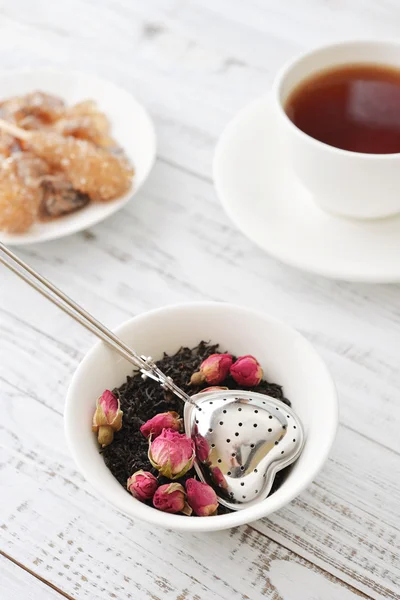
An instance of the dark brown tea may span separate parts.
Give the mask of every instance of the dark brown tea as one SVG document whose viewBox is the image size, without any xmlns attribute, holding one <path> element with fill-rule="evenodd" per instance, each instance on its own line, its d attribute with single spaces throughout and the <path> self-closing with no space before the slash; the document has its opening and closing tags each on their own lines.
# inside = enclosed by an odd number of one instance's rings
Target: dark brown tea
<svg viewBox="0 0 400 600">
<path fill-rule="evenodd" d="M 357 64 L 349 66 L 341 66 L 321 72 L 303 81 L 290 95 L 286 103 L 285 110 L 288 116 L 298 128 L 315 139 L 335 147 L 355 152 L 381 154 L 400 153 L 400 70 L 375 64 Z"/>
</svg>

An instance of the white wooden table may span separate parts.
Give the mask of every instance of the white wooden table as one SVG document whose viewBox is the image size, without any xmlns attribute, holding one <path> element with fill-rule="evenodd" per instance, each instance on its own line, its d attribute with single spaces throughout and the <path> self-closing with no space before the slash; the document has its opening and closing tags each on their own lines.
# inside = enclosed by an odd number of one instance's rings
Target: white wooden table
<svg viewBox="0 0 400 600">
<path fill-rule="evenodd" d="M 399 396 L 400 286 L 373 286 L 333 282 L 295 271 L 266 256 L 233 228 L 217 200 L 210 175 L 213 150 L 221 130 L 237 110 L 269 88 L 276 69 L 291 55 L 321 41 L 364 36 L 392 37 L 400 34 L 400 5 L 398 0 L 103 0 L 18 0 L 0 3 L 0 64 L 5 70 L 28 65 L 54 65 L 96 72 L 127 87 L 147 106 L 155 120 L 159 138 L 158 160 L 147 184 L 126 209 L 91 230 L 59 241 L 25 248 L 19 254 L 112 327 L 139 312 L 168 303 L 204 299 L 230 300 L 267 311 L 292 324 L 310 339 L 327 362 L 337 382 L 341 405 L 341 427 L 331 456 L 319 478 L 297 500 L 269 518 L 228 532 L 192 536 L 158 530 L 127 518 L 103 502 L 78 473 L 68 453 L 63 435 L 63 403 L 70 377 L 94 340 L 89 334 L 5 270 L 0 268 L 0 425 L 1 431 L 0 560 L 0 596 L 2 600 L 118 599 L 231 600 L 354 600 L 367 597 L 377 600 L 400 598 L 400 405 Z"/>
</svg>

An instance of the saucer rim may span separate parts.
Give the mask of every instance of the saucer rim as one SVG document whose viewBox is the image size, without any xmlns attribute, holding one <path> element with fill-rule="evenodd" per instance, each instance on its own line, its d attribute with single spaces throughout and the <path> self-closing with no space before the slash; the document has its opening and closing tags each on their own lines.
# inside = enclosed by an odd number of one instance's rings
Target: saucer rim
<svg viewBox="0 0 400 600">
<path fill-rule="evenodd" d="M 233 223 L 242 234 L 258 247 L 271 256 L 282 263 L 301 271 L 331 279 L 357 283 L 369 283 L 373 284 L 400 283 L 400 265 L 397 270 L 392 268 L 384 269 L 380 267 L 374 272 L 358 271 L 351 267 L 346 270 L 346 264 L 336 265 L 319 265 L 308 262 L 301 259 L 297 260 L 297 255 L 292 252 L 286 253 L 279 247 L 268 243 L 268 236 L 262 241 L 255 237 L 252 225 L 244 222 L 237 213 L 224 190 L 223 180 L 220 176 L 219 163 L 224 154 L 227 143 L 235 130 L 247 115 L 263 104 L 271 110 L 274 104 L 272 90 L 255 99 L 239 110 L 228 123 L 219 138 L 215 147 L 212 165 L 212 175 L 216 193 L 225 211 Z M 358 224 L 367 226 L 376 223 L 398 220 L 400 238 L 400 215 L 373 220 L 364 221 L 360 219 L 349 219 L 323 211 L 326 218 L 344 222 L 353 221 Z M 301 186 L 300 181 L 296 185 Z"/>
</svg>

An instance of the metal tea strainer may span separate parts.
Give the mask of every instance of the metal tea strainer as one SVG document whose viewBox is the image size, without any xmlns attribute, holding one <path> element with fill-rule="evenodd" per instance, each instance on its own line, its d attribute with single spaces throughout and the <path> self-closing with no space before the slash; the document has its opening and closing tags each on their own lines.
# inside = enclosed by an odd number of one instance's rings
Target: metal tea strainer
<svg viewBox="0 0 400 600">
<path fill-rule="evenodd" d="M 292 409 L 283 403 L 269 396 L 249 391 L 236 390 L 203 392 L 190 397 L 159 369 L 151 357 L 140 356 L 117 336 L 61 291 L 0 243 L 0 261 L 35 289 L 84 326 L 139 369 L 145 377 L 151 378 L 176 395 L 185 403 L 184 412 L 185 433 L 194 439 L 196 445 L 206 449 L 208 455 L 204 462 L 196 461 L 195 468 L 200 479 L 215 488 L 220 503 L 234 510 L 245 508 L 266 498 L 270 492 L 276 472 L 296 461 L 304 445 L 304 432 L 300 421 Z"/>
<path fill-rule="evenodd" d="M 276 472 L 294 462 L 301 452 L 304 441 L 304 435 L 301 423 L 292 409 L 282 402 L 266 395 L 249 391 L 231 390 L 227 391 L 199 393 L 191 398 L 191 403 L 185 403 L 184 418 L 186 433 L 198 441 L 200 435 L 203 443 L 209 446 L 209 455 L 206 463 L 196 462 L 195 467 L 200 479 L 212 485 L 218 491 L 219 501 L 227 507 L 234 510 L 247 507 L 267 497 L 271 489 Z"/>
</svg>

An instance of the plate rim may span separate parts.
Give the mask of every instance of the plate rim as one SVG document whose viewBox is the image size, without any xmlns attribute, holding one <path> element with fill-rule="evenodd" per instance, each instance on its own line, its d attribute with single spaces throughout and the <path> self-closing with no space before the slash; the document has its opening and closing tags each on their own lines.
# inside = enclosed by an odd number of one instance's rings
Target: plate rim
<svg viewBox="0 0 400 600">
<path fill-rule="evenodd" d="M 0 241 L 10 246 L 26 246 L 32 244 L 48 242 L 70 236 L 85 230 L 105 220 L 120 210 L 136 195 L 148 178 L 154 166 L 157 156 L 157 147 L 158 143 L 156 130 L 154 122 L 150 114 L 144 105 L 126 88 L 110 79 L 100 76 L 96 73 L 77 69 L 59 68 L 52 66 L 26 67 L 0 70 L 0 82 L 7 77 L 22 76 L 28 74 L 50 74 L 89 78 L 111 87 L 117 91 L 128 95 L 142 112 L 148 124 L 152 153 L 147 172 L 137 186 L 134 178 L 131 188 L 126 194 L 110 203 L 106 203 L 105 206 L 112 207 L 107 214 L 99 214 L 91 218 L 90 222 L 72 227 L 64 232 L 53 230 L 41 233 L 30 233 L 30 230 L 21 234 L 10 234 L 0 230 Z"/>
</svg>

